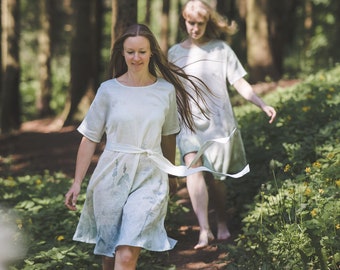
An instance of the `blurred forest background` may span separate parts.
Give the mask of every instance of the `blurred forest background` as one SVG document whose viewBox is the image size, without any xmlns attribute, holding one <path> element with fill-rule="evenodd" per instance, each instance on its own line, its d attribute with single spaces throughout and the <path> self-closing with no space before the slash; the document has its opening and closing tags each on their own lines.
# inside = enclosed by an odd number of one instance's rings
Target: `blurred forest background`
<svg viewBox="0 0 340 270">
<path fill-rule="evenodd" d="M 178 27 L 178 19 L 184 0 L 87 0 L 1 0 L 1 56 L 2 70 L 0 78 L 0 134 L 6 134 L 19 129 L 23 122 L 35 119 L 51 117 L 55 118 L 54 125 L 62 127 L 82 118 L 93 98 L 99 83 L 107 78 L 106 70 L 112 42 L 125 26 L 137 22 L 147 24 L 156 35 L 165 53 L 171 45 L 184 38 Z M 274 82 L 284 79 L 301 78 L 320 69 L 333 67 L 340 61 L 340 0 L 289 0 L 281 1 L 259 0 L 216 0 L 207 1 L 230 20 L 237 22 L 238 30 L 235 35 L 226 37 L 226 40 L 236 52 L 249 73 L 250 83 L 265 82 Z"/>
</svg>

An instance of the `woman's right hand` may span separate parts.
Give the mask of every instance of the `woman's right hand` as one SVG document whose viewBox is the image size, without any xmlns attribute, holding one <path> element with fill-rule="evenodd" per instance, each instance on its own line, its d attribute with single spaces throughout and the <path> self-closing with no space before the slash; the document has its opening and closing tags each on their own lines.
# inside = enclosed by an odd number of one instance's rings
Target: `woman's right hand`
<svg viewBox="0 0 340 270">
<path fill-rule="evenodd" d="M 76 205 L 77 199 L 81 188 L 79 183 L 74 182 L 68 192 L 66 193 L 65 198 L 65 202 L 64 202 L 66 207 L 73 211 L 77 210 Z"/>
</svg>

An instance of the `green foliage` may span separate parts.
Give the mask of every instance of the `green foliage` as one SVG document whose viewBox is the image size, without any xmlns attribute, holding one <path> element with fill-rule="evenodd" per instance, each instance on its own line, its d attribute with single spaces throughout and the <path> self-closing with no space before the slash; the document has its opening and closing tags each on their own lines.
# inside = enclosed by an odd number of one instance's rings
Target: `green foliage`
<svg viewBox="0 0 340 270">
<path fill-rule="evenodd" d="M 304 74 L 310 74 L 324 68 L 333 68 L 336 63 L 339 63 L 340 59 L 339 44 L 340 40 L 339 35 L 339 16 L 340 6 L 339 1 L 327 0 L 312 0 L 310 1 L 302 1 L 298 4 L 295 16 L 295 24 L 292 44 L 287 49 L 287 53 L 285 59 L 285 72 L 290 74 L 295 77 L 297 73 Z M 306 11 L 309 9 L 308 5 L 311 5 L 310 10 Z"/>
<path fill-rule="evenodd" d="M 283 89 L 268 97 L 278 110 L 278 118 L 274 127 L 268 126 L 256 112 L 246 107 L 238 108 L 246 147 L 252 168 L 257 171 L 249 186 L 256 186 L 258 191 L 255 195 L 253 202 L 248 205 L 249 212 L 244 215 L 242 232 L 236 241 L 238 246 L 232 251 L 232 257 L 236 259 L 229 269 L 338 269 L 340 262 L 340 203 L 339 198 L 340 176 L 340 123 L 339 119 L 340 111 L 340 66 L 332 70 L 320 72 L 310 77 L 304 82 L 289 89 Z M 250 189 L 246 189 L 247 194 L 253 194 Z"/>
<path fill-rule="evenodd" d="M 236 209 L 242 217 L 242 231 L 236 241 L 236 245 L 222 247 L 229 251 L 228 269 L 338 269 L 340 261 L 340 202 L 339 198 L 340 178 L 340 120 L 340 65 L 333 70 L 320 72 L 308 78 L 303 82 L 288 89 L 282 89 L 265 97 L 266 101 L 278 109 L 278 117 L 274 124 L 269 125 L 264 114 L 252 105 L 246 105 L 235 108 L 250 164 L 251 172 L 241 180 L 231 180 L 227 182 L 230 191 L 229 198 L 230 206 Z M 64 194 L 69 186 L 71 180 L 61 173 L 51 174 L 47 172 L 42 175 L 0 178 L 0 190 L 1 206 L 9 212 L 15 212 L 16 217 L 13 228 L 25 236 L 27 249 L 25 258 L 12 264 L 10 269 L 100 269 L 100 258 L 94 256 L 91 245 L 71 241 L 80 212 L 69 212 L 63 204 Z M 150 269 L 175 269 L 173 265 L 165 265 L 167 253 L 157 254 L 143 250 L 139 263 L 139 270 Z M 169 214 L 167 224 L 169 230 L 175 230 L 187 209 L 179 207 L 172 201 L 169 206 Z M 84 195 L 79 198 L 79 206 L 85 200 Z M 0 217 L 4 216 L 2 211 Z"/>
<path fill-rule="evenodd" d="M 61 173 L 56 173 L 51 175 L 48 171 L 43 175 L 0 178 L 1 215 L 1 222 L 3 218 L 3 212 L 15 212 L 16 218 L 10 226 L 27 239 L 23 242 L 23 237 L 19 238 L 22 242 L 17 244 L 25 245 L 27 253 L 24 259 L 11 264 L 11 270 L 52 269 L 101 269 L 101 257 L 93 255 L 93 245 L 83 243 L 75 242 L 72 239 L 80 212 L 76 212 L 68 211 L 64 204 L 64 194 L 67 190 L 70 184 L 70 179 Z M 143 250 L 139 261 L 138 270 L 154 269 L 173 270 L 174 266 L 165 265 L 163 259 L 167 257 L 167 253 L 155 255 L 151 252 Z M 181 215 L 186 209 L 176 206 L 175 202 L 170 202 L 169 211 L 172 215 Z M 79 205 L 82 205 L 85 199 L 85 189 L 78 199 Z M 175 225 L 168 221 L 169 226 L 169 230 L 174 229 Z"/>
<path fill-rule="evenodd" d="M 3 200 L 2 207 L 15 210 L 17 216 L 16 223 L 12 225 L 17 227 L 21 233 L 26 236 L 27 253 L 25 259 L 13 264 L 10 269 L 100 269 L 100 264 L 99 260 L 94 259 L 91 246 L 72 241 L 72 236 L 75 229 L 78 213 L 68 211 L 63 204 L 64 194 L 70 182 L 62 173 L 51 175 L 47 172 L 43 175 L 25 176 L 14 178 L 10 177 L 6 178 L 0 178 L 0 185 L 1 187 L 0 196 Z M 80 196 L 80 205 L 84 200 L 84 196 Z"/>
</svg>

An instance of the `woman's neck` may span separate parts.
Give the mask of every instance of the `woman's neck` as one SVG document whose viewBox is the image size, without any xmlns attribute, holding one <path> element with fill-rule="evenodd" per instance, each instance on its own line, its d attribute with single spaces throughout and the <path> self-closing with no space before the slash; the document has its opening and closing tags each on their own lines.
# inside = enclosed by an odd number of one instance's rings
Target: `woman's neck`
<svg viewBox="0 0 340 270">
<path fill-rule="evenodd" d="M 138 87 L 143 86 L 147 86 L 152 84 L 155 83 L 156 79 L 151 73 L 143 74 L 130 73 L 129 71 L 117 78 L 118 81 L 124 85 L 129 86 Z"/>
<path fill-rule="evenodd" d="M 195 39 L 193 39 L 189 37 L 184 41 L 182 42 L 182 46 L 187 48 L 196 47 L 200 47 L 204 45 L 210 41 L 211 40 L 205 37 L 197 40 Z"/>
</svg>

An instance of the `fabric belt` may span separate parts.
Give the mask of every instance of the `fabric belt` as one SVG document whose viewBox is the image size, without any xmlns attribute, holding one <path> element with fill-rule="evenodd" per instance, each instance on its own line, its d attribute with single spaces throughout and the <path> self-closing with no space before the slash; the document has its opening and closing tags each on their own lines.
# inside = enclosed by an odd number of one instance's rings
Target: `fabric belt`
<svg viewBox="0 0 340 270">
<path fill-rule="evenodd" d="M 145 154 L 156 164 L 158 168 L 165 172 L 169 174 L 174 175 L 181 177 L 185 177 L 192 174 L 202 171 L 206 171 L 222 176 L 226 176 L 234 178 L 239 178 L 246 174 L 250 171 L 248 163 L 240 172 L 233 174 L 223 173 L 214 171 L 204 166 L 197 167 L 191 168 L 192 164 L 196 163 L 201 156 L 204 152 L 211 144 L 215 142 L 224 143 L 228 142 L 235 132 L 236 130 L 235 128 L 228 137 L 212 140 L 207 142 L 201 147 L 192 163 L 188 167 L 183 165 L 177 166 L 174 165 L 160 153 L 147 149 L 140 148 L 132 145 L 120 144 L 112 144 L 108 143 L 105 148 L 106 150 L 110 151 L 121 152 L 131 154 Z"/>
</svg>

